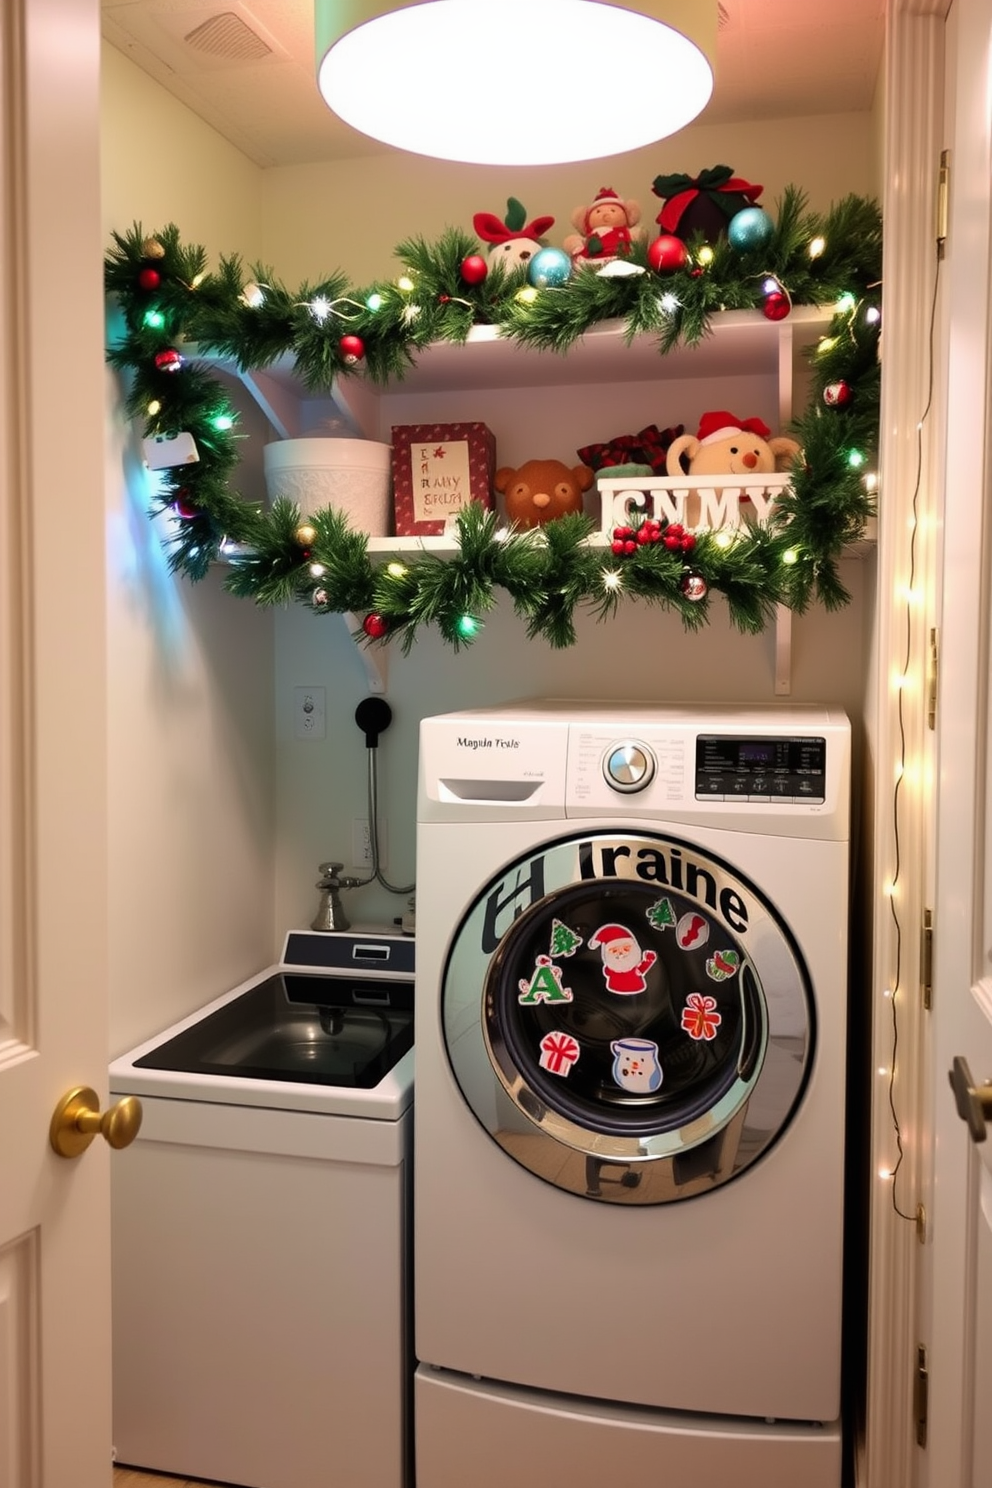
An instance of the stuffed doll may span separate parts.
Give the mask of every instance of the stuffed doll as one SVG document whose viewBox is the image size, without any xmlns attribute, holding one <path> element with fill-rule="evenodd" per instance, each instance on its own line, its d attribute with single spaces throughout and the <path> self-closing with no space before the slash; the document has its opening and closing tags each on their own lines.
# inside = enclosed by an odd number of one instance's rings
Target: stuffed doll
<svg viewBox="0 0 992 1488">
<path fill-rule="evenodd" d="M 592 487 L 595 472 L 588 466 L 580 465 L 570 468 L 558 459 L 531 459 L 518 468 L 505 467 L 498 469 L 493 480 L 496 490 L 504 495 L 507 519 L 520 528 L 530 528 L 544 524 L 564 514 L 583 512 L 583 493 Z"/>
<path fill-rule="evenodd" d="M 542 236 L 554 225 L 554 216 L 538 216 L 528 223 L 525 208 L 517 199 L 510 197 L 507 202 L 507 212 L 503 220 L 488 212 L 475 213 L 472 224 L 478 236 L 489 244 L 488 255 L 490 263 L 501 262 L 508 271 L 526 266 L 533 255 L 544 245 Z"/>
<path fill-rule="evenodd" d="M 589 262 L 601 263 L 617 258 L 628 257 L 634 242 L 644 238 L 644 229 L 639 227 L 641 208 L 635 200 L 622 200 L 612 188 L 606 187 L 600 189 L 591 205 L 576 208 L 571 217 L 572 224 L 579 232 L 565 237 L 563 247 L 577 265 Z"/>
<path fill-rule="evenodd" d="M 671 477 L 689 474 L 731 474 L 745 476 L 788 469 L 801 450 L 796 440 L 783 436 L 770 437 L 770 428 L 759 418 L 740 420 L 725 411 L 713 411 L 702 415 L 697 435 L 683 435 L 672 442 L 666 455 L 666 470 Z"/>
</svg>

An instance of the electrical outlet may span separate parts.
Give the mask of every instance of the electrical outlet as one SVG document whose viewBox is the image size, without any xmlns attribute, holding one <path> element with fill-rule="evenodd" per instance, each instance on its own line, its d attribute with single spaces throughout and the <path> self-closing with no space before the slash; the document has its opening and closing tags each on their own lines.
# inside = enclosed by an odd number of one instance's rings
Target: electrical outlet
<svg viewBox="0 0 992 1488">
<path fill-rule="evenodd" d="M 324 739 L 326 732 L 326 716 L 325 689 L 321 687 L 296 687 L 294 691 L 294 730 L 296 739 Z"/>
<path fill-rule="evenodd" d="M 373 865 L 369 824 L 368 819 L 352 819 L 352 866 L 358 869 L 371 869 Z M 380 820 L 378 834 L 379 864 L 380 868 L 385 867 L 387 862 L 386 845 L 386 825 Z"/>
</svg>

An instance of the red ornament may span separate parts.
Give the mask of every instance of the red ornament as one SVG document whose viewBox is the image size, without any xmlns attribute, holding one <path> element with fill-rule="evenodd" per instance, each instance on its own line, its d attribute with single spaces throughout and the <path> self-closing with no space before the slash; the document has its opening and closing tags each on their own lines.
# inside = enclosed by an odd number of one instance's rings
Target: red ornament
<svg viewBox="0 0 992 1488">
<path fill-rule="evenodd" d="M 473 254 L 466 257 L 462 262 L 460 268 L 461 277 L 465 283 L 474 286 L 482 283 L 488 275 L 488 263 L 481 255 Z"/>
<path fill-rule="evenodd" d="M 199 508 L 190 500 L 188 491 L 183 490 L 178 492 L 173 503 L 173 510 L 176 516 L 187 521 L 199 515 Z"/>
<path fill-rule="evenodd" d="M 389 623 L 385 617 L 377 612 L 370 612 L 363 621 L 363 632 L 371 639 L 381 639 L 388 633 Z"/>
<path fill-rule="evenodd" d="M 659 274 L 668 274 L 676 272 L 686 266 L 689 256 L 685 243 L 680 239 L 672 235 L 662 234 L 649 244 L 647 256 L 650 267 Z"/>
<path fill-rule="evenodd" d="M 145 266 L 138 272 L 138 284 L 141 289 L 147 291 L 153 291 L 158 288 L 161 282 L 161 276 L 158 270 L 149 266 Z"/>
<path fill-rule="evenodd" d="M 704 577 L 697 570 L 687 569 L 680 580 L 679 588 L 686 600 L 695 603 L 704 599 L 708 591 L 708 585 Z"/>
<path fill-rule="evenodd" d="M 827 407 L 836 408 L 843 408 L 851 402 L 852 392 L 849 384 L 843 380 L 839 380 L 826 386 L 823 391 L 823 400 Z"/>
<path fill-rule="evenodd" d="M 788 295 L 780 291 L 773 291 L 766 296 L 762 308 L 763 315 L 770 321 L 775 322 L 785 319 L 789 315 L 791 308 L 791 303 Z"/>
<path fill-rule="evenodd" d="M 182 368 L 183 360 L 179 352 L 172 347 L 155 354 L 154 362 L 157 370 L 165 372 L 176 372 Z"/>
<path fill-rule="evenodd" d="M 339 349 L 347 365 L 354 365 L 365 357 L 365 345 L 361 338 L 356 335 L 349 334 L 342 337 L 339 342 Z"/>
</svg>

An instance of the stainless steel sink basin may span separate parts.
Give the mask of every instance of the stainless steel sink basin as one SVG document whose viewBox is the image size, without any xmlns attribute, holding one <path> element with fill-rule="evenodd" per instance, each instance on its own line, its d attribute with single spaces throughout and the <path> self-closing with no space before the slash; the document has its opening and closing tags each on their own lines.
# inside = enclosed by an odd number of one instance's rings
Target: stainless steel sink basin
<svg viewBox="0 0 992 1488">
<path fill-rule="evenodd" d="M 359 980 L 318 974 L 281 972 L 271 976 L 135 1061 L 136 1067 L 368 1088 L 375 1086 L 413 1044 L 413 989 L 410 983 L 382 980 Z"/>
</svg>

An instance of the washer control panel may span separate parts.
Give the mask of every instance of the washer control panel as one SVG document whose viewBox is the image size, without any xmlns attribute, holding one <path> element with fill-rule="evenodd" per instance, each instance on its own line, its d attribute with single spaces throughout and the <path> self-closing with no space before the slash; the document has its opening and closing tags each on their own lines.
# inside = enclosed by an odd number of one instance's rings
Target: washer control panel
<svg viewBox="0 0 992 1488">
<path fill-rule="evenodd" d="M 826 739 L 821 736 L 742 737 L 719 734 L 701 734 L 696 737 L 695 760 L 695 794 L 697 800 L 737 800 L 823 803 L 825 799 L 826 767 Z"/>
<path fill-rule="evenodd" d="M 648 786 L 656 773 L 656 759 L 650 748 L 638 740 L 626 740 L 610 747 L 603 759 L 603 771 L 608 784 L 616 790 L 625 793 L 636 793 Z"/>
</svg>

